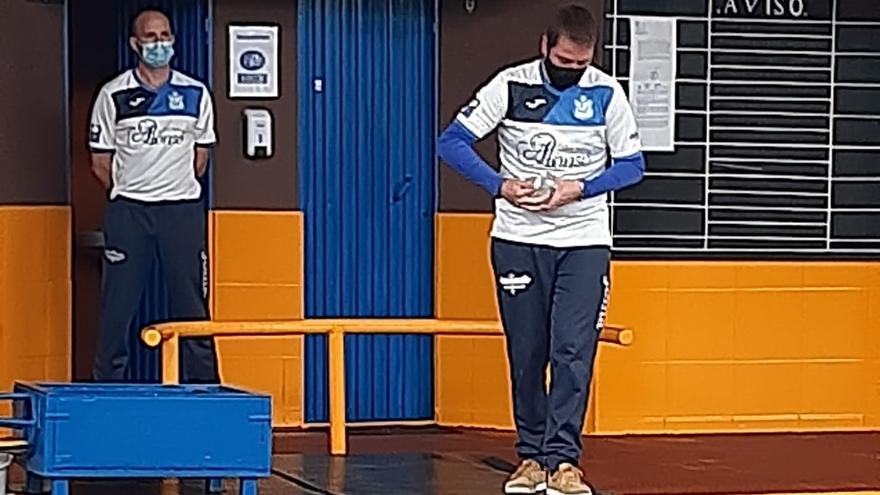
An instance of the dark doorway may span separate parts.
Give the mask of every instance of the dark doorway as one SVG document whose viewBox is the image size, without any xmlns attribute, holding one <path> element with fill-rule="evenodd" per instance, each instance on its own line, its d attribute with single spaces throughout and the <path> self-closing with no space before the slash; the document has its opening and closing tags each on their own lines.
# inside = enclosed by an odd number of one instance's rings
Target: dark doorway
<svg viewBox="0 0 880 495">
<path fill-rule="evenodd" d="M 148 5 L 163 9 L 170 16 L 177 40 L 175 57 L 172 66 L 210 84 L 210 12 L 208 0 L 68 0 L 68 48 L 70 111 L 71 161 L 70 180 L 74 243 L 73 262 L 73 334 L 72 343 L 74 380 L 88 380 L 90 376 L 99 326 L 101 264 L 103 252 L 101 231 L 106 194 L 91 174 L 87 135 L 92 102 L 103 84 L 121 71 L 135 66 L 136 58 L 128 45 L 131 18 L 142 8 Z M 138 313 L 131 324 L 132 348 L 128 379 L 138 382 L 154 382 L 159 380 L 159 355 L 139 344 L 137 333 L 145 325 L 167 318 L 167 299 L 159 266 L 154 264 Z M 208 197 L 210 177 L 203 184 Z"/>
</svg>

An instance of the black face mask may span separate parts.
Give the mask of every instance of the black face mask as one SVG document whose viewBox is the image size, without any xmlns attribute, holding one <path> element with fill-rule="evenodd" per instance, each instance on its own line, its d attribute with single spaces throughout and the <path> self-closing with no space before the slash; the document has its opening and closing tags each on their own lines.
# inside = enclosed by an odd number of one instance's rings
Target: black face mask
<svg viewBox="0 0 880 495">
<path fill-rule="evenodd" d="M 578 83 L 582 77 L 586 69 L 578 69 L 564 68 L 556 66 L 547 58 L 544 63 L 548 78 L 551 84 L 557 89 L 564 90 Z"/>
</svg>

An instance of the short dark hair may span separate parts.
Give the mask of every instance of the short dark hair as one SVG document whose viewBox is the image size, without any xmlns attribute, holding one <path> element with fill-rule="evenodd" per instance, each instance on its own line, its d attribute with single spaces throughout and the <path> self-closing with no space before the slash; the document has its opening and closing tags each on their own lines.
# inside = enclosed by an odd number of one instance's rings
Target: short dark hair
<svg viewBox="0 0 880 495">
<path fill-rule="evenodd" d="M 599 34 L 596 19 L 587 8 L 579 4 L 572 3 L 563 6 L 556 11 L 545 32 L 549 49 L 555 46 L 562 35 L 581 45 L 594 45 L 598 40 Z"/>
</svg>

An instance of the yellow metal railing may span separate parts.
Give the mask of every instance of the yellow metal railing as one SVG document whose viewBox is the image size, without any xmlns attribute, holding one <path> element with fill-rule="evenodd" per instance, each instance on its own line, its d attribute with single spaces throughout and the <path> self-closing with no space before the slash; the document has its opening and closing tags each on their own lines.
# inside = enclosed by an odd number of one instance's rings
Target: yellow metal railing
<svg viewBox="0 0 880 495">
<path fill-rule="evenodd" d="M 503 334 L 499 321 L 440 320 L 434 319 L 307 319 L 303 320 L 252 322 L 215 322 L 211 321 L 177 322 L 153 325 L 144 329 L 141 334 L 142 342 L 151 347 L 161 347 L 163 364 L 162 379 L 163 384 L 179 384 L 179 338 L 205 336 L 221 337 L 329 335 L 329 368 L 330 450 L 332 455 L 343 455 L 347 454 L 345 410 L 345 334 L 412 334 L 470 336 L 498 336 Z M 625 346 L 631 345 L 634 336 L 631 329 L 608 325 L 600 332 L 600 341 Z"/>
</svg>

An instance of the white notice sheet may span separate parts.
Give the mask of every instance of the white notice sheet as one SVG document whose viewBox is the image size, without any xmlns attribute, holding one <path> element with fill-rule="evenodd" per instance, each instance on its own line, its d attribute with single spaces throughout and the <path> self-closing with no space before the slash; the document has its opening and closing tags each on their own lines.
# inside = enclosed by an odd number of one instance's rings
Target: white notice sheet
<svg viewBox="0 0 880 495">
<path fill-rule="evenodd" d="M 629 95 L 645 151 L 673 151 L 675 136 L 675 85 L 676 63 L 676 19 L 669 17 L 632 17 L 630 28 L 630 90 Z"/>
</svg>

